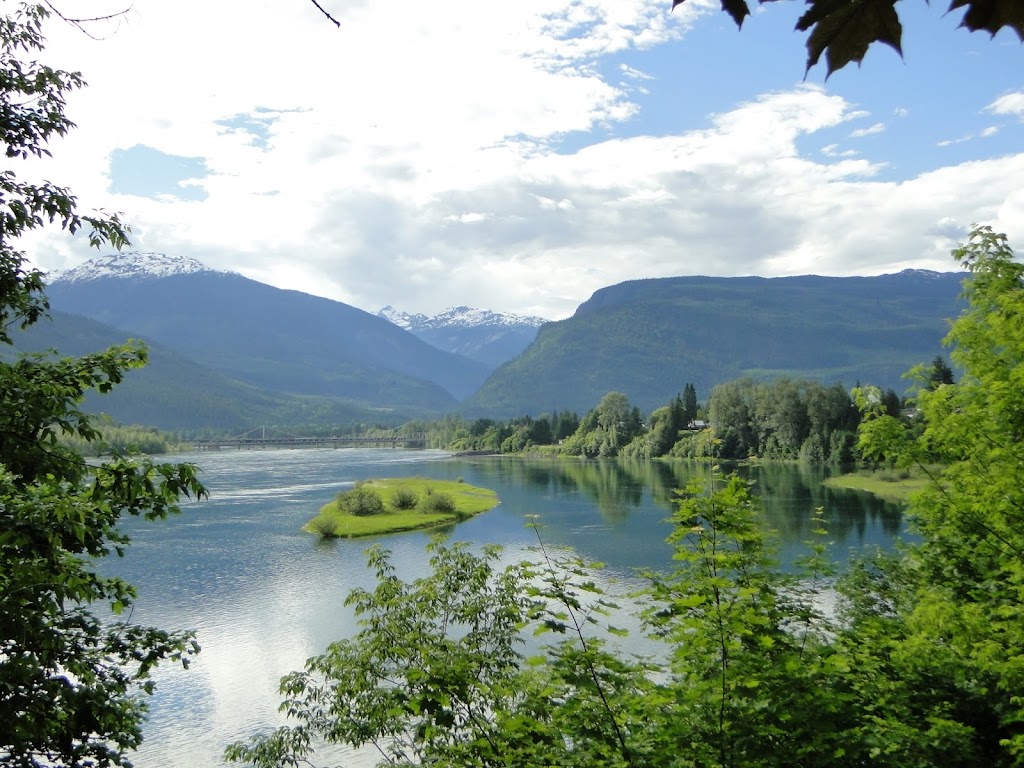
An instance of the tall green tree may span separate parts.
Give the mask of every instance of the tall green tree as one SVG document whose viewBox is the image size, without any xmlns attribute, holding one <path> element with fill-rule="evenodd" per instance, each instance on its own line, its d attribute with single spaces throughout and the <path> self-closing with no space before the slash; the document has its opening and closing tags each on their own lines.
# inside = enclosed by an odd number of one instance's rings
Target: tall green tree
<svg viewBox="0 0 1024 768">
<path fill-rule="evenodd" d="M 1020 597 L 1024 590 L 1024 266 L 1015 259 L 1005 236 L 979 226 L 953 255 L 970 273 L 963 286 L 968 308 L 952 325 L 946 339 L 952 359 L 963 372 L 960 382 L 932 388 L 927 367 L 917 369 L 920 386 L 916 400 L 923 427 L 913 433 L 885 414 L 871 415 L 872 406 L 877 410 L 877 390 L 858 393 L 868 411 L 859 436 L 862 452 L 906 464 L 917 463 L 933 480 L 912 502 L 909 510 L 920 542 L 897 566 L 875 571 L 880 575 L 863 588 L 858 599 L 888 649 L 881 651 L 893 664 L 887 674 L 904 682 L 905 722 L 913 717 L 944 746 L 943 765 L 1018 766 L 1024 755 L 1024 609 Z M 902 583 L 902 590 L 891 590 L 892 583 Z"/>
<path fill-rule="evenodd" d="M 928 375 L 928 389 L 934 389 L 942 385 L 954 383 L 954 375 L 952 370 L 946 362 L 942 355 L 938 355 L 932 362 L 930 371 Z"/>
<path fill-rule="evenodd" d="M 695 387 L 692 383 L 687 383 L 684 387 L 682 398 L 682 406 L 684 413 L 685 423 L 681 426 L 684 428 L 698 416 L 698 404 L 697 395 Z"/>
<path fill-rule="evenodd" d="M 204 494 L 192 465 L 165 465 L 123 457 L 89 466 L 78 452 L 59 444 L 62 433 L 95 442 L 100 436 L 90 417 L 78 409 L 86 390 L 109 391 L 130 370 L 146 362 L 145 348 L 133 343 L 79 358 L 38 355 L 17 357 L 0 353 L 0 763 L 16 767 L 129 765 L 129 752 L 140 744 L 145 705 L 140 695 L 153 691 L 150 671 L 162 660 L 186 661 L 199 648 L 190 634 L 140 626 L 118 619 L 137 595 L 131 584 L 99 573 L 96 559 L 123 552 L 129 538 L 117 526 L 125 514 L 156 520 L 176 511 L 180 494 Z M 12 168 L 16 161 L 50 154 L 47 143 L 73 127 L 64 111 L 66 94 L 83 85 L 81 74 L 48 68 L 35 59 L 45 46 L 42 31 L 48 7 L 28 3 L 5 7 L 0 23 L 0 132 L 10 167 L 0 173 L 0 345 L 10 345 L 10 328 L 28 326 L 43 317 L 47 309 L 41 273 L 28 267 L 25 253 L 17 247 L 22 234 L 51 223 L 73 234 L 83 229 L 92 244 L 119 247 L 127 243 L 126 230 L 116 216 L 79 214 L 73 194 L 49 182 L 33 183 L 21 180 Z"/>
</svg>

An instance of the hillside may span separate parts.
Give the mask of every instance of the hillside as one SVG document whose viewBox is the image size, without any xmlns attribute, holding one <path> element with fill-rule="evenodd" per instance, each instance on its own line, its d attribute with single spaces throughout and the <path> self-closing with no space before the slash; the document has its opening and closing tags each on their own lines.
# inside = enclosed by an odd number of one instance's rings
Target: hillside
<svg viewBox="0 0 1024 768">
<path fill-rule="evenodd" d="M 109 413 L 117 422 L 146 424 L 169 430 L 198 431 L 214 430 L 240 433 L 261 425 L 349 424 L 354 422 L 395 423 L 425 412 L 414 409 L 402 412 L 389 413 L 369 409 L 361 404 L 337 398 L 289 395 L 262 390 L 235 380 L 186 358 L 160 344 L 149 343 L 149 363 L 143 368 L 128 372 L 123 382 L 108 394 L 89 393 L 84 404 L 86 411 Z M 51 318 L 42 320 L 26 330 L 13 332 L 15 351 L 40 352 L 57 348 L 62 355 L 78 356 L 99 351 L 128 340 L 124 332 L 80 316 L 53 312 Z"/>
<path fill-rule="evenodd" d="M 227 376 L 261 388 L 304 395 L 340 397 L 375 407 L 442 412 L 475 390 L 487 374 L 485 365 L 435 348 L 381 318 L 345 304 L 297 292 L 278 289 L 232 273 L 213 271 L 185 259 L 183 270 L 167 271 L 168 256 L 145 254 L 126 254 L 96 260 L 52 280 L 47 290 L 53 309 L 85 316 L 132 334 L 153 340 Z"/>
<path fill-rule="evenodd" d="M 940 342 L 947 329 L 947 319 L 958 314 L 961 273 L 909 272 L 873 277 L 832 277 L 740 278 L 684 277 L 631 281 L 599 290 L 568 319 L 543 326 L 533 344 L 522 355 L 500 367 L 460 409 L 469 414 L 507 416 L 569 408 L 582 412 L 594 406 L 607 391 L 620 390 L 646 412 L 666 402 L 689 382 L 694 383 L 702 401 L 715 384 L 740 377 L 771 378 L 785 375 L 853 386 L 857 381 L 905 390 L 901 375 L 911 366 L 944 352 Z"/>
</svg>

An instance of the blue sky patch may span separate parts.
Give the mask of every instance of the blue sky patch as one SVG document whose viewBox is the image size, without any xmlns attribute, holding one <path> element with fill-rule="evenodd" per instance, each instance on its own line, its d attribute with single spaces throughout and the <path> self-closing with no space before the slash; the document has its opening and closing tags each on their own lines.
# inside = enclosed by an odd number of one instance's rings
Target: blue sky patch
<svg viewBox="0 0 1024 768">
<path fill-rule="evenodd" d="M 204 158 L 172 155 L 142 144 L 138 144 L 128 149 L 114 149 L 110 156 L 110 180 L 109 191 L 115 194 L 122 194 L 157 199 L 171 197 L 177 200 L 202 202 L 209 196 L 201 185 L 185 183 L 191 180 L 202 180 L 210 174 Z"/>
</svg>

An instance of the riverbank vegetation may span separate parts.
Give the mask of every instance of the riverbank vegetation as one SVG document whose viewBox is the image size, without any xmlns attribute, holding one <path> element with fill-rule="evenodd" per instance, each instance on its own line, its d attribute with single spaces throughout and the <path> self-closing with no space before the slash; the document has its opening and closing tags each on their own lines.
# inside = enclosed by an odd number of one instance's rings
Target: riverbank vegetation
<svg viewBox="0 0 1024 768">
<path fill-rule="evenodd" d="M 392 478 L 368 480 L 358 483 L 352 489 L 340 492 L 336 498 L 321 508 L 319 515 L 306 525 L 305 529 L 326 538 L 371 536 L 454 524 L 491 509 L 499 503 L 495 492 L 456 481 L 446 481 L 424 478 Z"/>
<path fill-rule="evenodd" d="M 99 416 L 94 421 L 98 434 L 95 440 L 86 440 L 75 434 L 66 434 L 59 437 L 61 444 L 83 455 L 94 457 L 129 452 L 151 455 L 158 455 L 178 451 L 187 450 L 191 444 L 175 435 L 150 427 L 138 425 L 120 425 L 113 422 L 109 417 Z"/>
<path fill-rule="evenodd" d="M 706 768 L 879 765 L 915 768 L 1020 765 L 1024 749 L 1024 609 L 1019 597 L 1024 589 L 1024 266 L 1015 261 L 1004 237 L 979 228 L 954 256 L 972 273 L 964 288 L 971 309 L 954 322 L 948 337 L 962 381 L 922 388 L 915 398 L 919 421 L 910 428 L 886 412 L 877 391 L 863 387 L 856 400 L 863 410 L 857 448 L 866 456 L 902 468 L 938 460 L 938 476 L 910 502 L 915 539 L 896 555 L 866 555 L 836 580 L 825 554 L 819 514 L 799 574 L 781 571 L 759 521 L 758 503 L 739 478 L 694 484 L 678 496 L 673 518 L 676 565 L 670 572 L 646 574 L 647 589 L 617 602 L 594 565 L 546 550 L 541 529 L 535 562 L 502 566 L 496 548 L 473 553 L 466 544 L 432 544 L 430 575 L 407 583 L 395 578 L 385 549 L 370 550 L 377 586 L 353 591 L 347 600 L 362 620 L 358 635 L 335 643 L 281 683 L 291 725 L 227 750 L 230 759 L 268 767 L 305 761 L 319 742 L 376 747 L 388 764 L 617 766 L 639 768 L 679 765 Z M 663 650 L 641 659 L 620 649 L 627 625 Z M 555 639 L 527 659 L 521 654 L 524 631 Z"/>
</svg>

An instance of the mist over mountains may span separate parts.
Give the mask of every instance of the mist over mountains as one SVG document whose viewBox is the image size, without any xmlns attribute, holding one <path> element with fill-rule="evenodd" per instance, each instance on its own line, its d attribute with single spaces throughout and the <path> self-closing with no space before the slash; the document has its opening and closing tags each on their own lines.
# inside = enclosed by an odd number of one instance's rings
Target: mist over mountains
<svg viewBox="0 0 1024 768">
<path fill-rule="evenodd" d="M 265 285 L 233 273 L 211 270 L 197 261 L 158 254 L 129 253 L 103 257 L 51 278 L 47 289 L 54 319 L 18 336 L 19 349 L 57 348 L 68 355 L 94 351 L 135 336 L 152 345 L 149 369 L 131 373 L 115 392 L 88 404 L 123 422 L 147 423 L 169 429 L 211 428 L 244 431 L 261 423 L 288 424 L 392 423 L 453 412 L 501 417 L 569 409 L 585 413 L 609 390 L 622 391 L 645 412 L 664 404 L 691 381 L 703 400 L 715 384 L 743 376 L 809 378 L 829 383 L 873 383 L 903 392 L 902 372 L 946 352 L 941 345 L 948 319 L 958 314 L 961 274 L 912 271 L 875 277 L 714 278 L 686 277 L 631 281 L 597 291 L 571 318 L 556 322 L 458 306 L 432 318 L 386 307 L 375 315 L 342 303 Z"/>
</svg>

